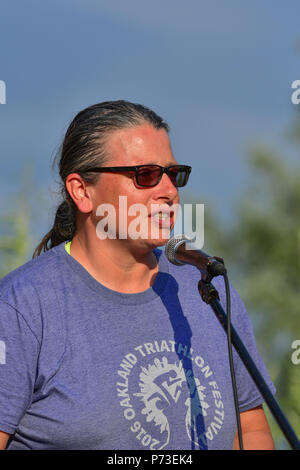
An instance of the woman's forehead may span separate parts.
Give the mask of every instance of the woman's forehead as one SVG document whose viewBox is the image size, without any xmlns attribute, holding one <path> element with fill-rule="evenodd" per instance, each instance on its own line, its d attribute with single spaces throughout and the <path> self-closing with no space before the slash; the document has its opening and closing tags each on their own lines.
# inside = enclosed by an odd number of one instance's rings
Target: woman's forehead
<svg viewBox="0 0 300 470">
<path fill-rule="evenodd" d="M 171 146 L 167 132 L 163 129 L 156 129 L 152 126 L 148 124 L 145 124 L 135 127 L 117 130 L 111 134 L 107 141 L 106 148 L 110 157 L 110 161 L 115 164 L 130 165 L 157 163 L 161 160 L 164 165 L 167 160 L 171 165 L 175 161 L 172 152 Z"/>
</svg>

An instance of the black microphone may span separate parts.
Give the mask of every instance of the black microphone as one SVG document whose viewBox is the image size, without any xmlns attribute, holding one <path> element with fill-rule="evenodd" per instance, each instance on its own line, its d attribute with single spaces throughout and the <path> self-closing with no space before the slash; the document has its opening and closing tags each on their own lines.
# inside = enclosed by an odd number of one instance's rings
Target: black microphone
<svg viewBox="0 0 300 470">
<path fill-rule="evenodd" d="M 193 246 L 186 248 L 186 243 L 192 243 L 193 239 L 188 238 L 184 235 L 176 235 L 167 242 L 165 249 L 166 258 L 173 264 L 178 265 L 190 264 L 196 267 L 201 271 L 207 273 L 212 277 L 226 274 L 226 269 L 222 258 L 217 257 L 213 257 L 196 248 L 196 246 L 193 250 Z"/>
</svg>

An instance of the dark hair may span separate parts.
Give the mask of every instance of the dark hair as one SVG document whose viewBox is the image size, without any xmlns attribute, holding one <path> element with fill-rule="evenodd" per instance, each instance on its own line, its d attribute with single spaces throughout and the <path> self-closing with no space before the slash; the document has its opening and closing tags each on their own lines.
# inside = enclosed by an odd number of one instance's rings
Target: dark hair
<svg viewBox="0 0 300 470">
<path fill-rule="evenodd" d="M 68 128 L 63 142 L 58 153 L 55 158 L 53 164 L 55 165 L 59 157 L 58 165 L 61 182 L 60 194 L 62 201 L 57 208 L 53 226 L 49 232 L 45 235 L 33 253 L 33 258 L 61 243 L 72 239 L 76 231 L 76 215 L 77 207 L 66 189 L 65 182 L 68 175 L 74 172 L 78 173 L 88 184 L 96 184 L 100 174 L 89 174 L 84 172 L 89 168 L 95 166 L 103 166 L 108 159 L 105 147 L 109 135 L 115 130 L 137 126 L 146 122 L 158 129 L 164 129 L 169 133 L 169 126 L 160 116 L 145 106 L 122 100 L 98 103 L 87 108 L 77 114 Z"/>
</svg>

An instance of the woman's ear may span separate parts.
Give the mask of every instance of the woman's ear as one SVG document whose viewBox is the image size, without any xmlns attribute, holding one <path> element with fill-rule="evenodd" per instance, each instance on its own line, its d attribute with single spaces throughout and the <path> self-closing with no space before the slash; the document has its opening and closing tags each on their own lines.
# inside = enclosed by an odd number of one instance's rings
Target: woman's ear
<svg viewBox="0 0 300 470">
<path fill-rule="evenodd" d="M 76 205 L 79 211 L 83 213 L 88 213 L 92 211 L 93 205 L 90 192 L 86 183 L 78 173 L 72 173 L 67 176 L 66 181 L 66 188 L 70 196 Z"/>
</svg>

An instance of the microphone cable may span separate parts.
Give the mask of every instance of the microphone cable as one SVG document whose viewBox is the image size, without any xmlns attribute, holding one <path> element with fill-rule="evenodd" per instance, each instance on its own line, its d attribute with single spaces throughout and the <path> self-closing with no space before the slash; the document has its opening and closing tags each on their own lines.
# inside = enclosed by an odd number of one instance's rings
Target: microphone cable
<svg viewBox="0 0 300 470">
<path fill-rule="evenodd" d="M 223 276 L 225 284 L 226 297 L 227 331 L 227 336 L 228 350 L 230 370 L 234 400 L 235 410 L 236 416 L 239 445 L 240 450 L 244 450 L 243 445 L 242 433 L 241 426 L 239 408 L 237 391 L 233 360 L 232 348 L 231 331 L 231 319 L 230 290 L 228 278 L 226 272 L 221 276 Z"/>
</svg>

